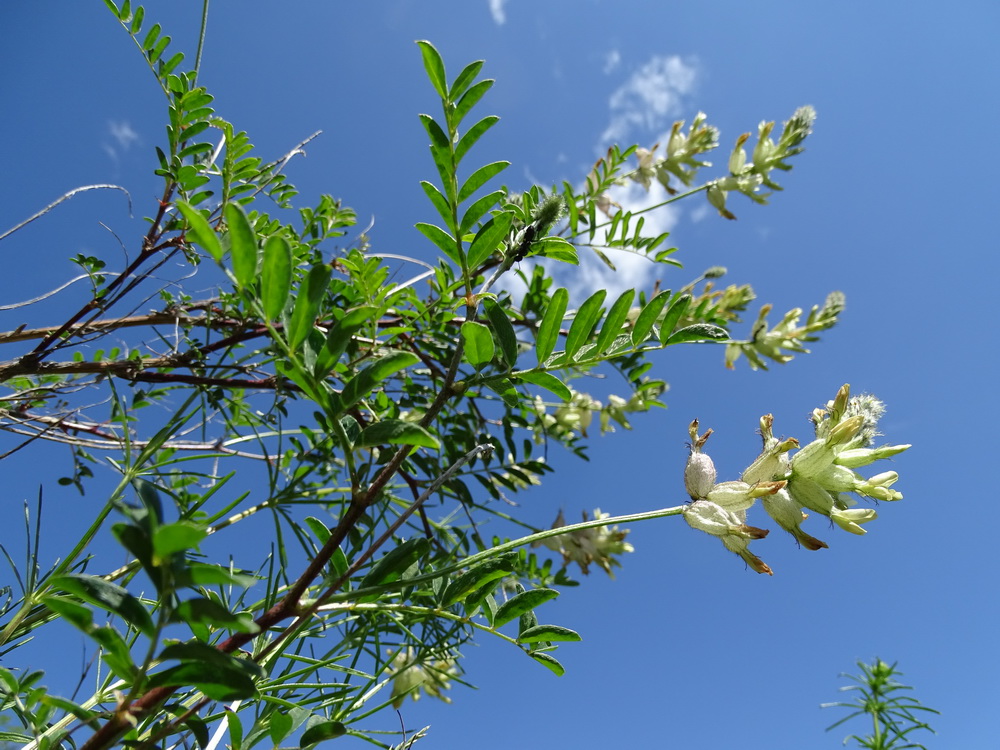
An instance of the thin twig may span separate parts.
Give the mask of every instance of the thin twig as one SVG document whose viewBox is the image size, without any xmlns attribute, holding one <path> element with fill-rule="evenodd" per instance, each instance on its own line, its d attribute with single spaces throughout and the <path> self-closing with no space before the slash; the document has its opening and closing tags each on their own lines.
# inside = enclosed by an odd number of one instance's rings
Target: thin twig
<svg viewBox="0 0 1000 750">
<path fill-rule="evenodd" d="M 132 204 L 131 197 L 127 190 L 121 186 L 110 184 L 97 184 L 93 185 L 83 186 L 74 189 L 65 194 L 35 214 L 0 235 L 0 241 L 34 221 L 43 216 L 63 202 L 82 192 L 99 189 L 112 189 L 122 191 L 126 196 L 128 200 L 129 215 L 131 218 L 132 212 Z"/>
</svg>

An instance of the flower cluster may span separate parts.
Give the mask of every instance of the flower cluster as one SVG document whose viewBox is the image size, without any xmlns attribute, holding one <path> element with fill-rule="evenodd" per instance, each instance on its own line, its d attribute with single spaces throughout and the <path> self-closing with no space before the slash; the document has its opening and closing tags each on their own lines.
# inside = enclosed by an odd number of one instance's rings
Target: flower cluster
<svg viewBox="0 0 1000 750">
<path fill-rule="evenodd" d="M 690 425 L 691 451 L 685 469 L 685 486 L 692 501 L 682 513 L 690 526 L 718 537 L 728 549 L 741 556 L 755 572 L 771 574 L 771 569 L 749 550 L 749 541 L 765 537 L 769 531 L 746 525 L 746 513 L 758 497 L 769 516 L 805 549 L 816 550 L 829 546 L 800 528 L 807 515 L 803 509 L 824 515 L 843 530 L 860 535 L 867 533 L 862 526 L 878 517 L 874 509 L 853 507 L 856 503 L 850 492 L 877 501 L 896 501 L 903 495 L 890 487 L 899 479 L 893 470 L 865 479 L 854 470 L 904 452 L 910 445 L 872 447 L 879 419 L 884 412 L 884 404 L 872 395 L 851 397 L 848 384 L 840 389 L 835 399 L 811 414 L 816 438 L 790 457 L 790 452 L 800 446 L 795 438 L 779 440 L 773 435 L 773 417 L 767 414 L 759 420 L 764 449 L 736 481 L 717 482 L 715 466 L 703 448 L 712 430 L 699 435 L 697 419 Z"/>
<path fill-rule="evenodd" d="M 811 132 L 816 115 L 811 105 L 798 108 L 784 125 L 777 142 L 771 138 L 776 123 L 767 121 L 759 123 L 757 141 L 749 158 L 744 147 L 750 137 L 750 133 L 743 134 L 738 138 L 728 161 L 729 174 L 708 183 L 706 193 L 709 202 L 725 218 L 736 219 L 726 206 L 728 192 L 737 191 L 759 204 L 766 203 L 767 193 L 761 192 L 763 187 L 773 191 L 782 189 L 771 177 L 775 169 L 786 171 L 792 168 L 787 160 L 803 151 L 801 144 Z M 711 166 L 711 162 L 702 160 L 701 156 L 719 146 L 718 129 L 706 123 L 706 114 L 699 112 L 685 134 L 683 121 L 675 122 L 668 137 L 663 158 L 655 156 L 659 143 L 650 149 L 638 148 L 634 152 L 639 165 L 627 176 L 648 190 L 654 178 L 672 195 L 678 193 L 670 181 L 676 180 L 686 187 L 691 187 L 699 169 Z M 610 216 L 612 206 L 620 208 L 606 193 L 597 197 L 598 208 Z M 588 185 L 597 185 L 599 181 L 596 175 L 588 178 Z"/>
<path fill-rule="evenodd" d="M 621 565 L 614 557 L 634 551 L 632 545 L 624 541 L 629 530 L 621 530 L 616 527 L 601 526 L 593 528 L 580 529 L 543 540 L 537 543 L 562 554 L 564 564 L 576 562 L 584 574 L 589 574 L 589 564 L 595 563 L 613 578 L 612 567 Z M 564 515 L 561 510 L 551 528 L 559 528 L 565 525 Z M 598 508 L 594 510 L 593 520 L 608 518 L 610 514 L 604 513 Z M 584 510 L 583 515 L 583 522 L 592 520 Z"/>
<path fill-rule="evenodd" d="M 612 394 L 608 395 L 608 403 L 604 404 L 587 393 L 571 390 L 571 399 L 557 406 L 550 414 L 545 401 L 537 395 L 533 404 L 542 429 L 534 431 L 537 443 L 543 441 L 546 434 L 562 434 L 574 432 L 586 438 L 595 414 L 599 416 L 601 434 L 614 431 L 614 422 L 626 429 L 631 429 L 627 414 L 644 412 L 663 404 L 656 399 L 665 389 L 665 385 L 658 381 L 647 381 L 643 380 L 628 399 Z"/>
<path fill-rule="evenodd" d="M 450 679 L 460 674 L 455 657 L 449 657 L 428 662 L 419 662 L 413 647 L 398 650 L 389 666 L 389 670 L 394 676 L 391 696 L 393 708 L 400 708 L 408 695 L 419 701 L 421 689 L 428 696 L 437 698 L 447 703 L 451 703 L 451 699 L 442 692 L 451 688 Z"/>
</svg>

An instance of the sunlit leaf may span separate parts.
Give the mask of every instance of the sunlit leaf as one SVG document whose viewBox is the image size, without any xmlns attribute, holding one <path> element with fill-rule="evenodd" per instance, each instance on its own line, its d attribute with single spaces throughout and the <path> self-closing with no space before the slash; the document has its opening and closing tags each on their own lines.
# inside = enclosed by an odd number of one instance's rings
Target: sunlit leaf
<svg viewBox="0 0 1000 750">
<path fill-rule="evenodd" d="M 256 234 L 244 211 L 238 204 L 231 202 L 224 207 L 224 214 L 229 231 L 230 247 L 234 276 L 241 287 L 246 288 L 253 284 L 257 276 L 258 253 L 258 246 Z"/>
<path fill-rule="evenodd" d="M 328 287 L 332 269 L 326 264 L 317 264 L 311 268 L 301 283 L 297 293 L 295 303 L 289 325 L 288 337 L 290 348 L 297 350 L 313 330 L 321 302 Z"/>
<path fill-rule="evenodd" d="M 518 641 L 522 643 L 550 642 L 565 641 L 581 641 L 582 639 L 578 633 L 568 628 L 554 625 L 543 625 L 545 624 L 532 627 L 521 632 L 518 636 Z"/>
<path fill-rule="evenodd" d="M 282 314 L 290 294 L 292 277 L 292 251 L 289 242 L 282 235 L 271 235 L 264 244 L 263 261 L 261 276 L 261 296 L 265 317 L 269 320 L 277 320 Z"/>
<path fill-rule="evenodd" d="M 584 302 L 576 312 L 567 335 L 565 351 L 569 357 L 573 357 L 577 352 L 589 339 L 593 330 L 601 316 L 603 311 L 602 305 L 606 295 L 606 290 L 601 289 L 596 292 Z"/>
<path fill-rule="evenodd" d="M 634 323 L 631 336 L 633 344 L 637 346 L 646 341 L 653 326 L 656 322 L 671 294 L 668 290 L 658 294 L 641 310 Z"/>
<path fill-rule="evenodd" d="M 356 448 L 371 447 L 385 444 L 406 445 L 436 449 L 440 446 L 438 440 L 424 428 L 415 423 L 397 419 L 386 419 L 369 425 L 363 429 L 354 444 Z"/>
<path fill-rule="evenodd" d="M 561 663 L 553 657 L 546 653 L 537 651 L 535 652 L 528 652 L 530 656 L 558 676 L 562 676 L 565 672 L 565 669 Z"/>
<path fill-rule="evenodd" d="M 224 251 L 215 232 L 201 212 L 182 201 L 177 201 L 177 206 L 188 225 L 187 234 L 213 258 L 217 261 L 221 261 Z"/>
<path fill-rule="evenodd" d="M 119 616 L 145 634 L 151 636 L 155 630 L 149 613 L 138 599 L 133 596 L 123 587 L 99 577 L 82 574 L 67 574 L 50 579 L 49 584 L 52 588 L 68 592 L 93 605 Z"/>
<path fill-rule="evenodd" d="M 483 299 L 484 311 L 489 322 L 491 332 L 498 347 L 504 364 L 511 368 L 515 365 L 517 357 L 518 347 L 516 334 L 507 313 L 500 305 L 490 298 Z"/>
<path fill-rule="evenodd" d="M 424 40 L 418 40 L 417 43 L 420 48 L 425 70 L 432 85 L 442 100 L 447 100 L 448 96 L 448 89 L 446 80 L 444 64 L 440 54 L 431 42 Z"/>
<path fill-rule="evenodd" d="M 572 392 L 561 380 L 551 373 L 545 372 L 527 372 L 516 374 L 519 380 L 536 385 L 550 391 L 564 401 L 568 401 L 572 399 Z"/>
<path fill-rule="evenodd" d="M 323 741 L 340 737 L 346 734 L 347 730 L 344 724 L 338 721 L 324 721 L 314 724 L 305 730 L 300 739 L 300 747 L 305 748 Z"/>
<path fill-rule="evenodd" d="M 558 591 L 547 588 L 539 588 L 525 591 L 515 595 L 502 604 L 498 609 L 494 617 L 494 626 L 498 627 L 555 598 L 559 595 Z M 519 639 L 523 640 L 520 635 Z"/>
<path fill-rule="evenodd" d="M 559 288 L 553 293 L 536 334 L 536 347 L 538 362 L 543 363 L 547 360 L 554 350 L 559 334 L 568 303 L 569 295 L 565 288 Z"/>
<path fill-rule="evenodd" d="M 470 270 L 477 268 L 495 252 L 510 228 L 513 216 L 509 213 L 500 213 L 492 218 L 482 226 L 471 244 L 468 253 L 468 262 Z"/>
<path fill-rule="evenodd" d="M 464 341 L 464 357 L 474 367 L 480 369 L 493 360 L 495 353 L 495 345 L 489 330 L 485 325 L 472 321 L 465 321 L 460 328 Z"/>
</svg>

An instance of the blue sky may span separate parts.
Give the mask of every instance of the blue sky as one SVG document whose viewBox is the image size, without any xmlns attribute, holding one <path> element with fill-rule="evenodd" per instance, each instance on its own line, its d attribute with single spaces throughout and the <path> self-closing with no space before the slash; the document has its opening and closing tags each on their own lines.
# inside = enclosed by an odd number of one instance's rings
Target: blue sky
<svg viewBox="0 0 1000 750">
<path fill-rule="evenodd" d="M 709 446 L 723 478 L 734 478 L 757 453 L 757 419 L 773 412 L 779 434 L 810 437 L 807 415 L 846 382 L 886 400 L 885 441 L 915 446 L 894 461 L 905 499 L 881 510 L 865 538 L 810 523 L 831 549 L 808 553 L 777 532 L 754 546 L 776 575 L 756 576 L 714 541 L 671 519 L 632 528 L 630 554 L 614 582 L 597 573 L 550 605 L 546 616 L 581 632 L 585 641 L 559 649 L 569 673 L 559 680 L 497 642 L 467 651 L 467 676 L 479 690 L 455 689 L 451 706 L 425 699 L 402 709 L 407 726 L 433 725 L 424 747 L 675 747 L 690 750 L 792 750 L 840 746 L 841 733 L 822 730 L 840 716 L 822 710 L 857 659 L 897 661 L 923 702 L 942 711 L 928 747 L 995 748 L 997 569 L 992 522 L 997 336 L 989 320 L 997 271 L 995 145 L 998 7 L 993 2 L 838 4 L 578 0 L 338 3 L 217 2 L 211 8 L 202 80 L 216 96 L 216 107 L 268 157 L 278 157 L 317 130 L 324 131 L 289 170 L 303 201 L 330 192 L 357 210 L 376 251 L 430 257 L 430 247 L 412 225 L 432 215 L 417 181 L 435 178 L 417 113 L 438 112 L 413 40 L 433 40 L 453 74 L 479 57 L 497 83 L 478 110 L 503 117 L 473 154 L 481 163 L 509 158 L 508 183 L 515 188 L 582 179 L 610 137 L 651 147 L 676 120 L 704 111 L 723 134 L 716 162 L 722 168 L 735 136 L 811 103 L 819 113 L 815 131 L 769 207 L 730 197 L 739 221 L 727 222 L 707 211 L 700 196 L 649 219 L 670 230 L 685 270 L 670 272 L 624 263 L 629 282 L 676 288 L 711 265 L 726 265 L 728 283 L 750 283 L 777 311 L 817 304 L 834 288 L 848 296 L 843 321 L 806 355 L 766 373 L 723 369 L 721 347 L 674 347 L 657 358 L 658 373 L 670 382 L 666 409 L 636 418 L 634 432 L 595 437 L 587 464 L 554 455 L 559 473 L 523 499 L 525 515 L 539 524 L 594 508 L 626 514 L 682 503 L 686 426 L 693 417 L 716 431 Z M 139 54 L 99 0 L 49 6 L 14 1 L 0 7 L 0 84 L 6 103 L 1 121 L 0 233 L 75 186 L 111 182 L 130 189 L 137 217 L 149 213 L 156 190 L 153 149 L 163 138 L 164 103 Z M 114 253 L 102 220 L 130 243 L 140 231 L 117 192 L 83 194 L 4 242 L 0 305 L 35 297 L 76 274 L 66 257 L 77 252 Z M 146 13 L 189 51 L 198 29 L 200 3 L 149 2 Z M 8 518 L 38 492 L 6 465 Z M 585 266 L 560 280 L 573 290 L 618 284 Z M 46 502 L 53 512 L 80 499 L 53 486 Z M 19 326 L 21 313 L 1 310 L 3 331 Z"/>
</svg>

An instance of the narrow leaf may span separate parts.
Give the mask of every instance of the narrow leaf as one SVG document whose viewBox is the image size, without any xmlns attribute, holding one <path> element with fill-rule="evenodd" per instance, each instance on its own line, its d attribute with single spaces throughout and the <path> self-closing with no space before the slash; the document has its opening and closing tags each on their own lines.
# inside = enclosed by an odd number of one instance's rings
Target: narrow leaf
<svg viewBox="0 0 1000 750">
<path fill-rule="evenodd" d="M 484 385 L 499 395 L 507 406 L 511 408 L 515 408 L 520 404 L 521 400 L 520 395 L 510 380 L 506 378 L 499 378 L 501 379 L 487 381 Z"/>
<path fill-rule="evenodd" d="M 443 599 L 445 606 L 450 606 L 460 601 L 472 592 L 490 582 L 506 576 L 514 570 L 516 553 L 507 553 L 478 565 L 454 578 L 445 589 Z"/>
<path fill-rule="evenodd" d="M 503 197 L 505 191 L 497 190 L 480 198 L 475 201 L 467 208 L 462 217 L 460 224 L 460 232 L 463 236 L 470 230 L 473 225 Z"/>
<path fill-rule="evenodd" d="M 560 592 L 547 588 L 540 588 L 525 591 L 514 596 L 499 607 L 494 617 L 494 626 L 498 627 L 545 603 L 557 597 Z M 524 640 L 522 634 L 518 640 Z"/>
<path fill-rule="evenodd" d="M 468 266 L 470 271 L 476 269 L 496 251 L 509 230 L 513 219 L 512 213 L 502 213 L 495 216 L 482 226 L 473 241 L 468 252 Z"/>
<path fill-rule="evenodd" d="M 400 579 L 406 571 L 424 557 L 430 551 L 430 541 L 425 537 L 417 537 L 412 539 L 402 542 L 379 560 L 362 580 L 358 588 L 362 589 L 391 583 Z M 379 595 L 373 594 L 358 598 L 362 602 L 375 601 Z"/>
<path fill-rule="evenodd" d="M 398 351 L 387 354 L 372 364 L 363 369 L 345 385 L 341 395 L 341 409 L 348 409 L 370 393 L 382 382 L 397 372 L 420 362 L 419 358 L 414 353 Z"/>
<path fill-rule="evenodd" d="M 550 373 L 544 372 L 526 372 L 516 374 L 519 380 L 539 386 L 551 392 L 557 396 L 562 400 L 567 402 L 572 399 L 572 392 L 564 383 L 555 376 Z"/>
<path fill-rule="evenodd" d="M 261 677 L 265 674 L 263 668 L 255 662 L 249 659 L 243 659 L 224 652 L 209 644 L 195 640 L 191 641 L 171 643 L 163 648 L 158 657 L 159 661 L 174 660 L 185 662 L 202 662 L 216 665 L 220 668 L 244 673 L 253 677 Z"/>
<path fill-rule="evenodd" d="M 540 652 L 529 652 L 530 656 L 558 676 L 562 676 L 565 672 L 565 669 L 560 662 L 553 657 L 546 653 Z"/>
<path fill-rule="evenodd" d="M 316 367 L 315 371 L 318 376 L 325 377 L 339 360 L 343 354 L 355 333 L 365 326 L 368 322 L 378 311 L 375 306 L 363 306 L 349 311 L 329 329 L 326 340 L 323 347 L 317 356 Z"/>
<path fill-rule="evenodd" d="M 670 335 L 680 320 L 687 312 L 692 300 L 691 296 L 687 294 L 683 294 L 678 296 L 669 306 L 665 315 L 661 323 L 660 332 L 660 341 L 665 344 Z"/>
<path fill-rule="evenodd" d="M 554 350 L 568 303 L 569 295 L 565 288 L 559 288 L 554 292 L 540 324 L 536 336 L 536 347 L 538 362 L 543 363 L 547 360 Z"/>
<path fill-rule="evenodd" d="M 288 335 L 289 345 L 293 350 L 297 350 L 313 330 L 321 302 L 329 284 L 332 270 L 327 264 L 317 264 L 312 267 L 300 284 L 289 325 Z"/>
<path fill-rule="evenodd" d="M 357 448 L 369 447 L 387 444 L 402 445 L 409 445 L 434 449 L 439 447 L 438 440 L 424 428 L 415 423 L 397 419 L 388 419 L 368 425 L 361 433 L 353 445 Z"/>
<path fill-rule="evenodd" d="M 462 266 L 462 259 L 460 254 L 459 245 L 454 238 L 438 226 L 421 222 L 415 225 L 417 229 L 429 239 L 451 260 L 461 268 Z"/>
<path fill-rule="evenodd" d="M 419 45 L 423 60 L 425 70 L 432 85 L 442 100 L 448 101 L 448 90 L 446 80 L 444 63 L 439 53 L 431 42 L 424 40 L 418 40 L 417 43 Z"/>
<path fill-rule="evenodd" d="M 425 180 L 420 182 L 420 184 L 425 193 L 445 223 L 449 231 L 453 234 L 457 234 L 452 214 L 450 205 L 446 197 L 431 183 Z"/>
<path fill-rule="evenodd" d="M 728 332 L 721 327 L 710 324 L 701 323 L 682 328 L 671 334 L 666 340 L 665 345 L 671 345 L 680 343 L 711 340 L 714 341 L 724 341 L 730 338 Z"/>
<path fill-rule="evenodd" d="M 507 161 L 498 161 L 483 166 L 472 173 L 463 184 L 459 191 L 458 199 L 460 203 L 463 202 L 473 195 L 477 190 L 489 180 L 511 164 Z"/>
<path fill-rule="evenodd" d="M 53 578 L 49 582 L 52 587 L 72 594 L 93 605 L 120 616 L 127 622 L 148 636 L 152 636 L 154 632 L 153 622 L 148 612 L 139 600 L 122 587 L 99 577 L 82 574 L 69 574 Z"/>
<path fill-rule="evenodd" d="M 224 252 L 217 235 L 201 212 L 184 202 L 178 201 L 176 205 L 184 217 L 188 225 L 186 233 L 210 255 L 215 261 L 221 261 Z"/>
<path fill-rule="evenodd" d="M 453 122 L 456 127 L 489 89 L 493 86 L 494 82 L 492 79 L 487 79 L 477 83 L 468 90 L 457 102 L 452 116 Z"/>
<path fill-rule="evenodd" d="M 460 162 L 469 149 L 476 143 L 483 134 L 499 121 L 499 117 L 491 115 L 484 118 L 471 127 L 460 139 L 456 145 L 454 153 L 456 162 Z"/>
<path fill-rule="evenodd" d="M 506 311 L 496 302 L 488 297 L 483 300 L 484 311 L 489 322 L 492 335 L 500 351 L 501 359 L 508 368 L 513 368 L 516 363 L 518 348 L 516 334 Z"/>
<path fill-rule="evenodd" d="M 518 635 L 518 642 L 525 643 L 567 641 L 581 641 L 582 639 L 578 633 L 570 629 L 560 626 L 543 624 L 525 630 Z"/>
<path fill-rule="evenodd" d="M 579 261 L 578 255 L 576 247 L 561 237 L 549 236 L 533 242 L 531 246 L 531 253 L 562 262 L 578 265 Z"/>
<path fill-rule="evenodd" d="M 453 82 L 449 91 L 449 100 L 454 101 L 464 94 L 483 66 L 485 60 L 478 60 L 470 63 L 463 69 Z"/>
<path fill-rule="evenodd" d="M 603 311 L 602 305 L 607 294 L 606 290 L 602 289 L 596 292 L 583 303 L 577 311 L 570 326 L 566 341 L 566 352 L 568 357 L 573 357 L 577 352 L 589 339 Z"/>
<path fill-rule="evenodd" d="M 261 296 L 266 319 L 274 321 L 280 317 L 288 300 L 291 288 L 292 270 L 292 251 L 289 243 L 282 235 L 271 235 L 264 244 L 263 263 L 261 277 Z"/>
<path fill-rule="evenodd" d="M 303 733 L 300 739 L 300 747 L 305 748 L 323 741 L 340 737 L 346 734 L 347 730 L 344 724 L 338 721 L 331 720 L 320 722 L 311 726 L 307 729 Z"/>
<path fill-rule="evenodd" d="M 598 354 L 604 354 L 608 346 L 621 331 L 624 324 L 627 319 L 635 294 L 634 289 L 629 289 L 621 294 L 612 305 L 605 319 L 604 323 L 596 341 L 595 349 Z"/>
<path fill-rule="evenodd" d="M 251 677 L 246 674 L 205 662 L 184 662 L 176 666 L 149 676 L 146 688 L 154 688 L 171 686 L 180 687 L 193 686 L 213 700 L 228 701 L 252 698 L 257 695 L 257 690 Z"/>
<path fill-rule="evenodd" d="M 202 597 L 197 597 L 180 602 L 176 608 L 171 619 L 174 622 L 184 622 L 190 625 L 202 624 L 215 628 L 223 628 L 239 632 L 255 634 L 259 632 L 259 628 L 248 614 L 238 614 L 231 612 L 223 605 L 214 600 Z"/>
<path fill-rule="evenodd" d="M 493 360 L 495 353 L 495 346 L 488 328 L 483 324 L 472 321 L 465 321 L 460 328 L 464 342 L 464 357 L 475 369 L 480 369 Z"/>
<path fill-rule="evenodd" d="M 158 527 L 153 534 L 153 546 L 155 555 L 161 560 L 165 560 L 176 553 L 195 548 L 208 534 L 208 530 L 205 526 L 186 521 L 179 521 Z"/>
<path fill-rule="evenodd" d="M 225 204 L 224 214 L 229 231 L 230 247 L 234 275 L 240 287 L 247 288 L 253 283 L 257 276 L 258 246 L 256 234 L 241 206 L 232 202 Z"/>
<path fill-rule="evenodd" d="M 665 291 L 656 295 L 641 311 L 635 321 L 632 332 L 631 337 L 633 344 L 637 346 L 645 342 L 648 337 L 650 331 L 658 318 L 670 296 L 670 291 Z"/>
</svg>

